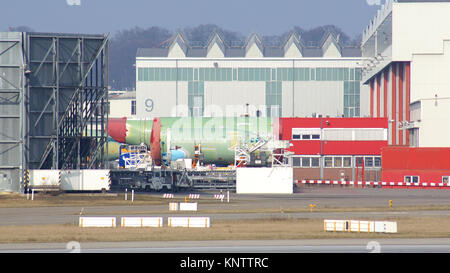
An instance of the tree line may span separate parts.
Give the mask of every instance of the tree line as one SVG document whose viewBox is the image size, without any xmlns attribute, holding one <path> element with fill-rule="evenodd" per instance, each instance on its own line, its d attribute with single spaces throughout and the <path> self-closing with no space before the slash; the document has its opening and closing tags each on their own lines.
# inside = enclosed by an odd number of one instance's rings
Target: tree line
<svg viewBox="0 0 450 273">
<path fill-rule="evenodd" d="M 200 45 L 205 45 L 213 32 L 218 32 L 227 44 L 245 43 L 248 37 L 238 32 L 227 30 L 213 24 L 204 24 L 194 27 L 187 27 L 173 31 L 157 26 L 146 28 L 136 27 L 119 31 L 112 36 L 110 41 L 109 60 L 109 72 L 110 86 L 111 90 L 135 90 L 135 66 L 134 68 L 136 53 L 138 48 L 154 48 L 167 46 L 170 40 L 176 33 L 181 32 L 188 41 Z M 338 35 L 341 43 L 353 46 L 359 46 L 361 38 L 360 36 L 352 38 L 347 35 L 339 27 L 332 25 L 327 25 L 309 29 L 304 29 L 298 26 L 294 26 L 292 30 L 287 31 L 278 35 L 260 35 L 261 40 L 265 45 L 274 46 L 282 45 L 290 34 L 294 32 L 301 36 L 303 41 L 310 45 L 318 45 L 324 35 L 330 31 Z M 10 27 L 8 31 L 19 31 L 32 32 L 34 30 L 26 26 L 19 26 L 17 27 Z"/>
</svg>

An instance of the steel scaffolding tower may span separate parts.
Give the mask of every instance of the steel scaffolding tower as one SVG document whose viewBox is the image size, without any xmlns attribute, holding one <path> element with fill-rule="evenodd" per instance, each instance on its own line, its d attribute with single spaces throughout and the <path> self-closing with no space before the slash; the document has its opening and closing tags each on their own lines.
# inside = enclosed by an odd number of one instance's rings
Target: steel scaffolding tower
<svg viewBox="0 0 450 273">
<path fill-rule="evenodd" d="M 24 43 L 25 61 L 26 65 L 25 74 L 25 91 L 24 101 L 27 115 L 25 117 L 25 160 L 29 169 L 65 169 L 98 168 L 105 167 L 105 151 L 107 143 L 106 128 L 107 124 L 108 84 L 108 37 L 103 35 L 86 35 L 42 33 L 27 33 Z"/>
<path fill-rule="evenodd" d="M 105 168 L 107 156 L 108 80 L 108 57 L 109 37 L 105 35 L 97 35 L 21 32 L 0 32 L 0 190 L 21 191 L 27 176 L 27 169 L 68 169 Z"/>
</svg>

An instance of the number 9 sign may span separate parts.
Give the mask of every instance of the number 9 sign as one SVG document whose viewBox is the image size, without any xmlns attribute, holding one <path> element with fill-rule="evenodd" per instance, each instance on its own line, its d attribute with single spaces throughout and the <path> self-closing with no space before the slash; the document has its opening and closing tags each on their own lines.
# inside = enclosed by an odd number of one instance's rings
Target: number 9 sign
<svg viewBox="0 0 450 273">
<path fill-rule="evenodd" d="M 148 112 L 152 112 L 154 107 L 154 103 L 152 99 L 146 99 L 144 103 L 145 105 L 145 111 Z"/>
</svg>

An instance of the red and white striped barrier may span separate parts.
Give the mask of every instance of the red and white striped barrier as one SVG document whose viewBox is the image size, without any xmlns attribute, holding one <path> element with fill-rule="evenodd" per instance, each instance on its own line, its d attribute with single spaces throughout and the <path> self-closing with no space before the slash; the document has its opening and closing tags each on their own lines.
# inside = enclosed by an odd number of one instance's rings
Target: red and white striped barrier
<svg viewBox="0 0 450 273">
<path fill-rule="evenodd" d="M 214 197 L 215 199 L 219 199 L 223 200 L 225 196 L 224 194 L 215 194 Z"/>
<path fill-rule="evenodd" d="M 170 198 L 168 199 L 174 198 L 174 194 L 165 193 L 164 195 L 163 193 L 163 198 Z"/>
<path fill-rule="evenodd" d="M 420 188 L 433 188 L 446 189 L 450 189 L 450 184 L 444 183 L 422 182 L 417 183 L 397 182 L 385 182 L 363 181 L 365 182 L 359 181 L 339 181 L 333 180 L 335 181 L 325 180 L 302 180 L 300 181 L 296 180 L 296 184 L 305 184 L 328 185 L 335 185 L 368 186 L 394 187 Z"/>
<path fill-rule="evenodd" d="M 200 194 L 189 194 L 189 199 L 199 199 L 200 198 Z"/>
</svg>

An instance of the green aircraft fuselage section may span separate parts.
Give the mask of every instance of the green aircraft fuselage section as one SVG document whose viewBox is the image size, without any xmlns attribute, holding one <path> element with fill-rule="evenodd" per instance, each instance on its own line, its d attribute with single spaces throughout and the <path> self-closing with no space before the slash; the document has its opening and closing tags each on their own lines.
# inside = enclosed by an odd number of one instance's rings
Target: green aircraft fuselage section
<svg viewBox="0 0 450 273">
<path fill-rule="evenodd" d="M 263 139 L 270 139 L 274 137 L 274 119 L 263 117 L 164 117 L 159 119 L 161 120 L 161 152 L 163 156 L 168 153 L 168 145 L 173 149 L 180 149 L 185 152 L 187 158 L 194 158 L 196 144 L 200 147 L 203 162 L 207 164 L 227 165 L 234 163 L 234 148 L 239 143 L 249 143 L 256 142 L 258 138 Z M 130 144 L 134 145 L 145 144 L 150 148 L 150 140 L 153 123 L 153 120 L 139 119 L 130 119 L 126 121 L 126 144 Z"/>
</svg>

